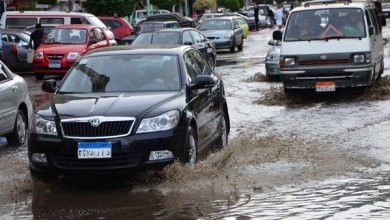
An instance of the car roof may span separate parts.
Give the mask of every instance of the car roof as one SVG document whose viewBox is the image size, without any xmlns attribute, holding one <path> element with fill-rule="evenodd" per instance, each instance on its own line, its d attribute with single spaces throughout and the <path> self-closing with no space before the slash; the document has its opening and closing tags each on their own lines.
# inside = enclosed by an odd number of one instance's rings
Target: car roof
<svg viewBox="0 0 390 220">
<path fill-rule="evenodd" d="M 236 17 L 232 17 L 231 16 L 227 17 L 216 17 L 208 19 L 207 20 L 207 21 L 216 20 L 231 20 L 235 18 Z"/>
<path fill-rule="evenodd" d="M 35 15 L 46 15 L 44 16 L 51 15 L 56 15 L 75 16 L 94 16 L 93 14 L 80 12 L 74 12 L 56 11 L 7 11 L 3 13 L 7 15 L 30 15 L 28 16 Z"/>
<path fill-rule="evenodd" d="M 359 8 L 363 9 L 370 4 L 368 4 L 364 2 L 351 2 L 349 3 L 345 1 L 333 0 L 315 0 L 313 1 L 303 2 L 302 5 L 303 6 L 295 7 L 291 12 L 306 10 L 317 9 L 336 8 Z"/>
<path fill-rule="evenodd" d="M 177 23 L 178 25 L 178 22 L 176 21 L 171 21 L 173 20 L 167 21 L 158 21 L 150 20 L 152 21 L 146 20 L 145 19 L 142 23 L 140 22 L 142 24 L 149 24 L 151 23 L 162 24 Z"/>
<path fill-rule="evenodd" d="M 182 32 L 186 30 L 194 30 L 198 31 L 197 29 L 193 28 L 163 28 L 165 29 L 160 29 L 152 32 Z"/>
<path fill-rule="evenodd" d="M 188 49 L 192 47 L 185 45 L 165 44 L 167 45 L 123 45 L 112 47 L 98 48 L 100 49 L 93 50 L 87 53 L 88 56 L 99 56 L 112 55 L 135 54 L 152 54 L 177 55 L 183 53 L 183 52 Z"/>
<path fill-rule="evenodd" d="M 81 29 L 88 29 L 97 27 L 97 26 L 85 24 L 74 24 L 70 25 L 61 25 L 54 27 L 57 28 L 65 28 L 70 29 L 74 28 Z"/>
</svg>

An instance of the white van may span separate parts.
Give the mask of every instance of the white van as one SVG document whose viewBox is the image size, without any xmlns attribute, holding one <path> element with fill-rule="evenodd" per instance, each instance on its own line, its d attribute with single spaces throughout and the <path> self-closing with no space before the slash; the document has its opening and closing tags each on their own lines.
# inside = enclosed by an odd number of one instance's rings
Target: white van
<svg viewBox="0 0 390 220">
<path fill-rule="evenodd" d="M 317 1 L 305 2 L 302 7 L 295 8 L 290 13 L 284 33 L 278 30 L 273 33 L 274 40 L 281 40 L 280 59 L 280 68 L 281 78 L 286 92 L 296 89 L 314 89 L 318 92 L 333 91 L 341 87 L 370 86 L 384 71 L 384 58 L 382 32 L 382 25 L 373 4 L 365 2 L 351 3 L 332 0 Z"/>
<path fill-rule="evenodd" d="M 99 20 L 95 15 L 87 13 L 72 12 L 52 11 L 7 11 L 2 14 L 0 21 L 0 28 L 5 29 L 23 29 L 29 26 L 34 25 L 38 23 L 43 24 L 89 24 L 97 26 L 103 28 L 107 36 L 109 37 L 111 46 L 117 44 L 114 38 L 114 34 L 106 27 L 104 23 Z"/>
</svg>

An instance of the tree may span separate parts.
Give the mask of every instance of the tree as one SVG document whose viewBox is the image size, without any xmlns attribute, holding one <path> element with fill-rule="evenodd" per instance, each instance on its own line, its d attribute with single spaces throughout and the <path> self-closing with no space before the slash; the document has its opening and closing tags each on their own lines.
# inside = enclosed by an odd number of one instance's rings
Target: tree
<svg viewBox="0 0 390 220">
<path fill-rule="evenodd" d="M 206 10 L 208 9 L 212 9 L 216 7 L 216 0 L 197 0 L 193 5 L 194 9 L 197 11 L 201 11 L 202 13 Z"/>
<path fill-rule="evenodd" d="M 157 6 L 160 9 L 165 9 L 171 11 L 173 6 L 176 5 L 176 6 L 180 4 L 180 3 L 184 3 L 184 0 L 151 0 L 150 3 Z"/>
<path fill-rule="evenodd" d="M 233 12 L 234 11 L 239 11 L 240 7 L 240 5 L 239 0 L 223 0 L 222 2 L 222 6 L 228 9 Z"/>
<path fill-rule="evenodd" d="M 133 7 L 135 4 L 141 0 L 88 0 L 83 4 L 84 5 L 88 12 L 93 14 L 97 16 L 112 16 L 116 14 L 121 17 L 123 17 L 129 15 L 133 12 Z"/>
</svg>

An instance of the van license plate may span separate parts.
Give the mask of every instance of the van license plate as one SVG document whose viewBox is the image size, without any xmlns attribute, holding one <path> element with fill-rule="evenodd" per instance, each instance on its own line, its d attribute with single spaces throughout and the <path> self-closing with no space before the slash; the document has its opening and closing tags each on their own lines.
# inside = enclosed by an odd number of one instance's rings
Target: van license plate
<svg viewBox="0 0 390 220">
<path fill-rule="evenodd" d="M 336 90 L 336 83 L 334 82 L 316 82 L 316 92 L 332 92 Z"/>
<path fill-rule="evenodd" d="M 112 148 L 112 143 L 110 142 L 82 142 L 78 143 L 78 159 L 94 159 L 111 158 Z"/>
<path fill-rule="evenodd" d="M 49 61 L 48 66 L 50 68 L 61 68 L 61 62 L 57 61 Z"/>
</svg>

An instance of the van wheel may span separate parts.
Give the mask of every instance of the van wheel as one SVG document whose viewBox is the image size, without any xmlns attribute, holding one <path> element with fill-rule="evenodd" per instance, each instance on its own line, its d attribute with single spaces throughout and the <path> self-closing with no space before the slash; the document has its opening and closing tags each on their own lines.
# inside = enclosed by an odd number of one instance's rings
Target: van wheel
<svg viewBox="0 0 390 220">
<path fill-rule="evenodd" d="M 6 137 L 9 146 L 19 146 L 25 144 L 28 136 L 28 128 L 27 119 L 23 112 L 19 109 L 17 112 L 17 115 L 14 124 L 14 130 L 9 134 Z"/>
<path fill-rule="evenodd" d="M 384 73 L 384 62 L 382 59 L 381 66 L 377 79 L 378 79 L 378 80 L 382 78 L 382 74 Z"/>
<path fill-rule="evenodd" d="M 235 48 L 236 46 L 235 41 L 234 39 L 232 47 L 230 48 L 230 52 L 233 53 L 235 52 Z"/>
<path fill-rule="evenodd" d="M 237 46 L 238 51 L 242 51 L 243 49 L 244 39 L 242 38 L 241 44 Z"/>
<path fill-rule="evenodd" d="M 35 73 L 35 76 L 36 80 L 42 80 L 44 77 L 44 75 L 39 73 Z"/>
</svg>

